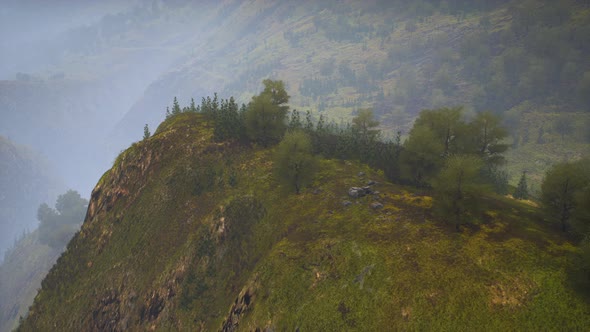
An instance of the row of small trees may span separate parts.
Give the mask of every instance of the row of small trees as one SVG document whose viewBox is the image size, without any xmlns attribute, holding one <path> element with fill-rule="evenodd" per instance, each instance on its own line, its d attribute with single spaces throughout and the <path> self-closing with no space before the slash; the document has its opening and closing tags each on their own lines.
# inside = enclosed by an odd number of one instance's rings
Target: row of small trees
<svg viewBox="0 0 590 332">
<path fill-rule="evenodd" d="M 479 113 L 468 122 L 462 108 L 444 108 L 422 111 L 416 120 L 407 140 L 402 143 L 400 132 L 393 141 L 383 141 L 371 109 L 360 109 L 351 123 L 340 125 L 325 120 L 323 116 L 314 121 L 309 110 L 304 116 L 296 110 L 288 111 L 289 96 L 282 81 L 265 80 L 263 92 L 253 97 L 248 105 L 242 104 L 240 108 L 233 98 L 220 100 L 218 96 L 203 98 L 200 106 L 191 105 L 181 109 L 176 100 L 169 115 L 188 111 L 201 112 L 213 119 L 215 140 L 237 140 L 256 143 L 266 147 L 279 143 L 275 153 L 275 174 L 280 181 L 297 193 L 310 181 L 317 166 L 316 156 L 321 155 L 327 158 L 354 159 L 382 170 L 389 179 L 394 182 L 432 189 L 434 194 L 434 209 L 443 218 L 454 223 L 458 229 L 461 224 L 478 220 L 483 198 L 492 191 L 502 194 L 508 194 L 507 174 L 501 167 L 505 162 L 503 154 L 509 146 L 504 143 L 508 132 L 501 125 L 500 118 L 489 112 Z M 543 184 L 543 201 L 550 215 L 557 216 L 566 231 L 576 208 L 584 205 L 582 201 L 588 198 L 587 180 L 583 180 L 581 169 L 588 168 L 584 162 L 579 162 L 576 167 L 559 165 L 548 173 Z M 528 199 L 526 175 L 524 172 L 514 193 L 515 198 Z M 553 193 L 559 191 L 568 193 L 560 196 Z M 568 188 L 559 187 L 556 183 L 564 185 Z"/>
</svg>

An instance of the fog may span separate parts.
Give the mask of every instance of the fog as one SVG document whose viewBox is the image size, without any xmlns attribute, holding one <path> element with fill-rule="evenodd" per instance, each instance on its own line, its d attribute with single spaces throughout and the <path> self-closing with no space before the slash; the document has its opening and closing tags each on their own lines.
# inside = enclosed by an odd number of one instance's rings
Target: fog
<svg viewBox="0 0 590 332">
<path fill-rule="evenodd" d="M 6 166 L 2 173 L 0 208 L 3 212 L 14 210 L 14 199 L 3 199 L 12 196 L 20 200 L 18 213 L 3 213 L 0 228 L 0 252 L 4 252 L 25 229 L 31 231 L 37 227 L 36 210 L 40 203 L 45 202 L 52 206 L 56 197 L 68 188 L 76 189 L 86 199 L 99 178 L 110 166 L 117 153 L 130 144 L 131 140 L 114 140 L 110 138 L 115 125 L 142 95 L 147 86 L 163 72 L 178 54 L 148 44 L 133 48 L 128 48 L 100 35 L 100 26 L 106 26 L 105 20 L 133 9 L 137 2 L 105 1 L 3 1 L 0 7 L 0 135 L 23 149 L 21 156 L 13 158 L 7 154 L 0 156 Z M 38 179 L 18 177 L 19 181 L 8 181 L 11 169 L 17 161 L 23 163 L 23 158 L 28 167 L 45 173 Z M 21 188 L 30 187 L 34 182 L 34 187 L 30 191 L 41 191 L 23 196 Z M 141 126 L 135 135 L 129 135 L 135 139 L 140 138 Z M 29 161 L 31 153 L 36 157 Z M 36 166 L 37 160 L 44 160 Z"/>
<path fill-rule="evenodd" d="M 30 168 L 51 169 L 37 186 L 39 192 L 20 197 L 19 187 L 30 187 L 32 179 L 19 176 L 20 182 L 3 180 L 0 197 L 14 196 L 18 201 L 27 202 L 18 214 L 11 212 L 1 219 L 0 253 L 25 231 L 37 228 L 36 212 L 38 205 L 44 202 L 52 206 L 57 196 L 71 187 L 87 199 L 103 173 L 109 169 L 118 154 L 143 135 L 143 125 L 148 123 L 153 133 L 164 117 L 166 107 L 176 95 L 184 105 L 193 97 L 197 98 L 220 90 L 223 80 L 208 73 L 207 64 L 211 57 L 227 54 L 229 45 L 207 46 L 215 38 L 208 33 L 214 28 L 224 33 L 219 13 L 229 8 L 216 2 L 164 1 L 64 1 L 2 1 L 0 9 L 0 135 L 9 142 L 22 148 L 24 155 L 34 154 L 36 158 L 12 158 L 6 154 L 0 157 L 11 169 L 18 168 L 15 160 L 26 159 Z M 14 211 L 9 200 L 0 199 L 0 211 Z M 203 70 L 199 78 L 205 79 L 197 83 L 191 76 L 195 70 Z M 239 3 L 229 1 L 228 6 L 237 7 Z M 37 159 L 45 161 L 40 165 L 35 165 Z M 9 172 L 3 172 L 2 177 L 9 177 Z M 216 53 L 208 52 L 216 48 Z"/>
</svg>

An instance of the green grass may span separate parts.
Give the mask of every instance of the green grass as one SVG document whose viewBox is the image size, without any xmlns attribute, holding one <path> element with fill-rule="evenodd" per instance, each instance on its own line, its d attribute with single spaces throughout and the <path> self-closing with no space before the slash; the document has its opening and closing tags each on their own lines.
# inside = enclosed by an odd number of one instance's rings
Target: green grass
<svg viewBox="0 0 590 332">
<path fill-rule="evenodd" d="M 167 119 L 150 139 L 134 144 L 101 180 L 101 190 L 90 202 L 96 208 L 46 281 L 22 330 L 86 330 L 97 328 L 176 330 L 219 330 L 239 292 L 251 294 L 251 304 L 240 317 L 240 330 L 270 327 L 280 330 L 419 330 L 581 330 L 590 325 L 589 302 L 571 287 L 568 274 L 579 249 L 544 223 L 537 208 L 502 197 L 488 197 L 486 223 L 456 232 L 442 220 L 434 220 L 430 210 L 432 199 L 425 193 L 388 183 L 381 173 L 352 161 L 322 160 L 313 184 L 298 196 L 281 187 L 272 177 L 272 149 L 213 142 L 210 124 L 199 114 L 184 114 Z M 381 194 L 353 200 L 353 205 L 344 208 L 348 187 L 362 185 L 372 178 Z M 374 200 L 384 203 L 384 209 L 374 210 L 369 206 Z M 230 168 L 236 175 L 236 186 L 229 185 Z"/>
</svg>

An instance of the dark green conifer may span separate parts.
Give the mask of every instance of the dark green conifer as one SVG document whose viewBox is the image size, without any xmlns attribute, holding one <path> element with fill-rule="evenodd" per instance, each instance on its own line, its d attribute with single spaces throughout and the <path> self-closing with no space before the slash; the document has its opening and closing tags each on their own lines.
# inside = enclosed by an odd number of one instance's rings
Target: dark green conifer
<svg viewBox="0 0 590 332">
<path fill-rule="evenodd" d="M 145 124 L 144 129 L 144 133 L 143 140 L 147 140 L 151 135 L 150 131 L 149 130 L 148 124 Z"/>
<path fill-rule="evenodd" d="M 172 112 L 173 115 L 181 113 L 182 110 L 181 109 L 178 102 L 177 97 L 174 97 L 173 103 L 173 107 Z"/>
<path fill-rule="evenodd" d="M 529 195 L 528 193 L 528 189 L 526 177 L 526 171 L 523 171 L 521 177 L 519 181 L 516 189 L 514 193 L 513 197 L 517 199 L 524 200 L 528 199 Z"/>
<path fill-rule="evenodd" d="M 288 127 L 289 131 L 298 130 L 302 128 L 302 125 L 299 112 L 295 109 L 294 109 L 291 114 L 291 116 Z"/>
<path fill-rule="evenodd" d="M 191 98 L 190 107 L 189 106 L 189 111 L 193 112 L 197 112 L 197 107 L 196 109 L 194 98 Z"/>
</svg>

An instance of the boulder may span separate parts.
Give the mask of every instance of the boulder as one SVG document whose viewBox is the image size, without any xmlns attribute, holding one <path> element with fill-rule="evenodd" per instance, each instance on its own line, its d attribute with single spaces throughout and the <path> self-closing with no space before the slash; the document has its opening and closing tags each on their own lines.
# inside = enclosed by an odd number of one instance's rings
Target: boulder
<svg viewBox="0 0 590 332">
<path fill-rule="evenodd" d="M 352 205 L 352 202 L 347 200 L 348 201 L 343 201 L 342 204 L 345 208 L 346 207 Z"/>
<path fill-rule="evenodd" d="M 364 190 L 363 192 L 362 188 L 356 187 L 350 187 L 348 191 L 348 195 L 353 198 L 356 198 L 364 196 Z"/>
<path fill-rule="evenodd" d="M 366 195 L 372 194 L 373 192 L 372 188 L 368 186 L 364 186 L 366 187 L 362 187 L 362 188 Z"/>
<path fill-rule="evenodd" d="M 358 173 L 358 176 L 361 177 L 365 176 L 365 173 L 361 171 L 361 172 Z"/>
<path fill-rule="evenodd" d="M 371 186 L 377 184 L 374 180 L 370 180 L 367 182 L 367 186 Z"/>
<path fill-rule="evenodd" d="M 373 193 L 372 189 L 370 187 L 366 186 L 367 187 L 350 187 L 348 191 L 348 195 L 353 198 L 359 198 Z"/>
<path fill-rule="evenodd" d="M 384 207 L 382 203 L 378 202 L 374 202 L 371 204 L 371 208 L 376 209 L 374 210 L 379 209 L 380 209 Z"/>
</svg>

